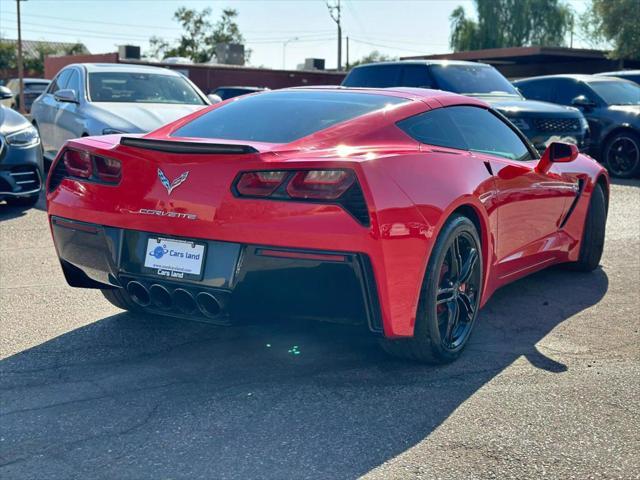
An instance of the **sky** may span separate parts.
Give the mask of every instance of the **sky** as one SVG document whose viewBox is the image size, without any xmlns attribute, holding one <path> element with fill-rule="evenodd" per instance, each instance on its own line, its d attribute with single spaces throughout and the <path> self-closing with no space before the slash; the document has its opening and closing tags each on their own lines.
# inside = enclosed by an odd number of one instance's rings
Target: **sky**
<svg viewBox="0 0 640 480">
<path fill-rule="evenodd" d="M 118 44 L 140 45 L 144 53 L 148 45 L 148 38 L 155 35 L 170 40 L 178 39 L 181 29 L 172 18 L 174 11 L 183 6 L 200 10 L 210 6 L 214 22 L 219 17 L 223 8 L 231 7 L 238 11 L 238 25 L 246 40 L 246 47 L 252 50 L 250 65 L 272 68 L 294 68 L 306 58 L 325 58 L 327 68 L 335 68 L 337 61 L 337 28 L 329 13 L 326 0 L 228 0 L 224 1 L 186 0 L 30 0 L 21 2 L 23 39 L 75 42 L 83 42 L 92 53 L 116 52 Z M 472 17 L 474 13 L 472 0 L 342 0 L 342 28 L 344 37 L 349 36 L 349 58 L 353 61 L 375 50 L 393 56 L 445 53 L 449 51 L 449 16 L 458 5 L 462 5 Z M 0 37 L 17 38 L 16 0 L 0 0 Z M 584 11 L 587 0 L 568 0 L 578 14 Z M 587 47 L 579 38 L 574 41 L 574 47 Z M 346 57 L 346 38 L 343 44 L 343 65 Z"/>
</svg>

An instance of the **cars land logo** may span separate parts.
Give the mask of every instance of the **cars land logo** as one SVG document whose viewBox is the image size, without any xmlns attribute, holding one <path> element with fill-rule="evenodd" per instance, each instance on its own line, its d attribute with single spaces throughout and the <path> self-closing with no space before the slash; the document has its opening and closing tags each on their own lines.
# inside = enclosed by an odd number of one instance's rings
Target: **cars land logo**
<svg viewBox="0 0 640 480">
<path fill-rule="evenodd" d="M 149 251 L 149 255 L 154 257 L 157 259 L 161 259 L 167 252 L 166 246 L 162 245 L 163 246 L 158 246 L 150 252 Z"/>
<path fill-rule="evenodd" d="M 172 181 L 170 182 L 169 180 L 162 170 L 158 168 L 157 173 L 161 183 L 166 188 L 169 195 L 171 194 L 173 190 L 185 182 L 189 174 L 189 170 L 183 173 Z"/>
</svg>

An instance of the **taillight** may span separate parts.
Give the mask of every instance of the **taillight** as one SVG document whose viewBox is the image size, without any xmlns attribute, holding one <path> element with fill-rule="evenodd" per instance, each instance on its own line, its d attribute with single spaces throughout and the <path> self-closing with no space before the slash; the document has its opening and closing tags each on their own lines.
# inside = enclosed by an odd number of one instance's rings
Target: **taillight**
<svg viewBox="0 0 640 480">
<path fill-rule="evenodd" d="M 248 197 L 300 202 L 327 203 L 339 205 L 356 219 L 361 225 L 370 226 L 370 220 L 369 211 L 361 188 L 354 171 L 349 169 L 315 169 L 313 170 L 296 170 L 252 171 L 242 173 L 233 184 L 232 191 L 237 197 Z"/>
<path fill-rule="evenodd" d="M 91 156 L 88 152 L 75 150 L 66 150 L 64 153 L 63 160 L 65 167 L 69 175 L 82 178 L 90 178 L 92 174 L 93 170 Z"/>
<path fill-rule="evenodd" d="M 334 200 L 342 196 L 354 183 L 355 177 L 352 171 L 348 170 L 313 170 L 309 171 L 302 171 L 295 174 L 288 184 L 287 191 L 290 197 L 295 198 L 327 200 Z"/>
<path fill-rule="evenodd" d="M 93 155 L 87 151 L 71 149 L 67 149 L 62 152 L 62 157 L 56 163 L 49 182 L 49 191 L 55 190 L 65 178 L 85 179 L 91 182 L 114 185 L 120 182 L 122 175 L 122 165 L 120 161 L 115 159 Z"/>
<path fill-rule="evenodd" d="M 108 183 L 119 183 L 121 176 L 121 162 L 118 160 L 110 158 L 95 156 L 96 174 L 99 180 Z"/>
<path fill-rule="evenodd" d="M 262 171 L 258 172 L 250 172 L 242 174 L 236 185 L 236 189 L 241 195 L 250 196 L 269 196 L 281 185 L 286 176 L 287 172 L 281 171 Z"/>
</svg>

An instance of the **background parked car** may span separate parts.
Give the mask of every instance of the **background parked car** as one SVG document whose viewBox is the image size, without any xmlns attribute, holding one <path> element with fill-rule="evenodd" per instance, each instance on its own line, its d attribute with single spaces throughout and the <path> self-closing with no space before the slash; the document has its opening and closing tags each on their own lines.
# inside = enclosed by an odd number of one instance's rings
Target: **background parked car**
<svg viewBox="0 0 640 480">
<path fill-rule="evenodd" d="M 86 136 L 119 133 L 141 133 L 150 131 L 208 105 L 210 100 L 194 84 L 180 73 L 163 68 L 117 64 L 72 64 L 60 71 L 44 94 L 33 103 L 32 118 L 40 133 L 46 160 L 51 161 L 59 149 L 68 139 Z"/>
<path fill-rule="evenodd" d="M 50 83 L 50 80 L 35 78 L 25 78 L 23 81 L 24 88 L 25 110 L 28 113 L 34 100 L 42 94 L 46 90 Z M 19 110 L 19 79 L 10 79 L 6 86 L 12 93 L 12 97 L 7 99 L 0 100 L 2 104 L 7 107 Z"/>
<path fill-rule="evenodd" d="M 504 115 L 527 136 L 540 153 L 553 141 L 562 141 L 575 144 L 582 150 L 587 149 L 588 127 L 586 121 L 578 109 L 570 107 L 563 107 L 543 102 L 527 101 L 502 74 L 490 65 L 475 62 L 431 60 L 383 62 L 358 66 L 349 73 L 341 85 L 351 87 L 372 87 L 383 88 L 400 86 L 438 89 L 483 99 Z"/>
<path fill-rule="evenodd" d="M 5 200 L 9 205 L 32 206 L 38 201 L 43 182 L 43 163 L 38 134 L 36 130 L 25 117 L 15 111 L 0 104 L 0 201 Z"/>
<path fill-rule="evenodd" d="M 598 76 L 604 76 L 615 77 L 632 81 L 640 85 L 640 70 L 621 70 L 623 71 L 604 72 L 596 74 Z"/>
<path fill-rule="evenodd" d="M 212 91 L 211 94 L 219 96 L 223 101 L 231 98 L 251 93 L 254 93 L 264 91 L 269 89 L 262 87 L 240 86 L 221 86 Z"/>
<path fill-rule="evenodd" d="M 632 177 L 640 173 L 640 86 L 630 81 L 612 77 L 585 75 L 556 75 L 524 79 L 513 83 L 528 98 L 553 102 L 563 105 L 572 105 L 581 109 L 590 126 L 592 146 L 590 152 L 607 166 L 612 175 L 625 178 Z"/>
</svg>

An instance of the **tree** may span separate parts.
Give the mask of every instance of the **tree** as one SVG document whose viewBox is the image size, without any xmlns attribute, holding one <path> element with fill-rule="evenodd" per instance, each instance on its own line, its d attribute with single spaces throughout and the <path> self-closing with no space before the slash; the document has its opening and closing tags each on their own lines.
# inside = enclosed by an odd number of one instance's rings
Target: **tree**
<svg viewBox="0 0 640 480">
<path fill-rule="evenodd" d="M 640 0 L 592 0 L 590 5 L 582 19 L 582 29 L 586 36 L 594 42 L 605 41 L 612 47 L 610 58 L 640 60 Z"/>
<path fill-rule="evenodd" d="M 224 9 L 218 22 L 214 25 L 210 22 L 211 8 L 206 8 L 201 11 L 184 7 L 180 7 L 174 14 L 174 19 L 182 26 L 183 31 L 177 43 L 172 45 L 161 37 L 154 36 L 149 39 L 150 47 L 146 57 L 165 58 L 171 56 L 187 57 L 197 63 L 204 63 L 216 56 L 216 44 L 221 43 L 232 43 L 243 44 L 244 40 L 236 20 L 238 13 L 235 9 Z M 245 49 L 245 61 L 248 61 L 251 54 L 250 50 Z"/>
<path fill-rule="evenodd" d="M 465 9 L 459 5 L 450 16 L 451 25 L 450 44 L 454 51 L 493 48 L 513 47 L 533 45 L 546 46 L 563 46 L 566 34 L 572 25 L 572 11 L 560 0 L 474 0 L 477 13 L 477 20 L 468 18 Z"/>
<path fill-rule="evenodd" d="M 349 63 L 349 67 L 352 68 L 359 65 L 363 64 L 380 62 L 387 61 L 397 60 L 397 57 L 393 57 L 382 53 L 377 50 L 373 50 L 373 51 L 357 60 Z"/>
</svg>

